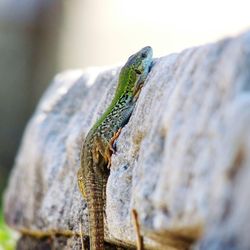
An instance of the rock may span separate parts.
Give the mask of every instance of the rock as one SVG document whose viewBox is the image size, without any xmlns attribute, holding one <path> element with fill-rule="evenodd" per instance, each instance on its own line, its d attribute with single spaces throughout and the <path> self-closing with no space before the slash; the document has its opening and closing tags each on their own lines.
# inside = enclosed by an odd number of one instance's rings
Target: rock
<svg viewBox="0 0 250 250">
<path fill-rule="evenodd" d="M 143 89 L 133 114 L 129 122 L 123 129 L 117 141 L 117 153 L 112 156 L 112 168 L 107 187 L 106 232 L 106 241 L 129 248 L 135 245 L 135 236 L 130 210 L 135 209 L 138 213 L 146 249 L 187 249 L 193 246 L 197 249 L 250 249 L 249 233 L 250 229 L 250 205 L 248 201 L 250 196 L 250 91 L 250 31 L 237 37 L 223 40 L 216 43 L 190 49 L 155 60 L 154 65 Z M 38 106 L 26 129 L 5 196 L 5 217 L 9 225 L 22 233 L 26 237 L 64 237 L 64 247 L 77 245 L 76 241 L 80 242 L 79 233 L 81 224 L 85 235 L 88 231 L 86 202 L 82 199 L 77 187 L 76 173 L 78 168 L 81 144 L 89 129 L 111 101 L 116 85 L 119 68 L 111 69 L 92 68 L 83 72 L 69 71 L 56 76 L 52 84 L 43 97 Z"/>
</svg>

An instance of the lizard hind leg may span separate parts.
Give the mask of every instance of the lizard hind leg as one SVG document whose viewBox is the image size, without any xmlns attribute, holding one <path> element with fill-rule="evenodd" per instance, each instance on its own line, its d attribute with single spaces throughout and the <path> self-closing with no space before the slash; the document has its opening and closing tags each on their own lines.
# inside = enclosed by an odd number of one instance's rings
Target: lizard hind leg
<svg viewBox="0 0 250 250">
<path fill-rule="evenodd" d="M 96 149 L 93 155 L 93 159 L 96 164 L 99 160 L 99 152 L 102 157 L 103 157 L 107 164 L 107 168 L 110 169 L 111 163 L 111 158 L 112 154 L 116 152 L 114 145 L 115 141 L 119 136 L 121 132 L 121 128 L 119 128 L 117 132 L 115 132 L 113 136 L 109 141 L 104 138 L 96 137 L 95 140 Z"/>
<path fill-rule="evenodd" d="M 108 141 L 104 138 L 96 137 L 95 140 L 95 149 L 93 153 L 93 161 L 95 165 L 97 165 L 102 162 L 103 159 L 105 164 L 109 166 L 110 165 L 112 152 L 110 150 Z"/>
</svg>

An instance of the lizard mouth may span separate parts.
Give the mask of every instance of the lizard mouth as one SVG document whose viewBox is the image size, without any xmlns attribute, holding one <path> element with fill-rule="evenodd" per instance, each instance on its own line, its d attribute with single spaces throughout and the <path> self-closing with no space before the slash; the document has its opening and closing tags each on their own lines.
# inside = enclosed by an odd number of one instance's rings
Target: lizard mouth
<svg viewBox="0 0 250 250">
<path fill-rule="evenodd" d="M 133 92 L 133 96 L 137 99 L 140 93 L 145 81 L 146 77 L 145 75 L 149 73 L 152 67 L 152 63 L 151 62 L 148 66 L 148 67 L 145 68 L 144 72 L 138 71 L 137 73 L 139 76 L 139 78 L 134 88 Z"/>
</svg>

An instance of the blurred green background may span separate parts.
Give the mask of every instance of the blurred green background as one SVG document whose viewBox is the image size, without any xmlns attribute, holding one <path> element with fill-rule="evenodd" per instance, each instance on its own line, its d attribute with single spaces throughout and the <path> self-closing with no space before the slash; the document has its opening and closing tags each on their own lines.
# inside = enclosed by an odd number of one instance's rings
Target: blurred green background
<svg viewBox="0 0 250 250">
<path fill-rule="evenodd" d="M 187 47 L 193 46 L 214 41 L 228 35 L 234 35 L 245 30 L 250 27 L 249 1 L 240 0 L 236 1 L 216 0 L 209 1 L 195 0 L 186 1 L 154 0 L 41 0 L 0 0 L 0 137 L 0 195 L 1 199 L 0 210 L 0 250 L 13 248 L 12 235 L 4 224 L 2 217 L 2 195 L 8 179 L 21 139 L 22 134 L 26 124 L 43 92 L 55 74 L 61 71 L 71 68 L 85 68 L 91 66 L 111 65 L 121 63 L 126 60 L 128 56 L 142 47 L 148 45 L 153 46 L 155 58 L 173 52 L 177 52 Z"/>
</svg>

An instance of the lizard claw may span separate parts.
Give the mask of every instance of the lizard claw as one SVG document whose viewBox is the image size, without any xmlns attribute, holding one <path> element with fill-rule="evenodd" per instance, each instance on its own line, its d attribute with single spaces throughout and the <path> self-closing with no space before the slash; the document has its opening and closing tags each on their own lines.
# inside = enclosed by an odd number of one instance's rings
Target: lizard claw
<svg viewBox="0 0 250 250">
<path fill-rule="evenodd" d="M 121 132 L 122 128 L 119 128 L 117 132 L 115 132 L 113 137 L 111 138 L 110 145 L 110 151 L 115 154 L 116 152 L 116 140 L 119 136 Z"/>
<path fill-rule="evenodd" d="M 112 145 L 111 147 L 112 149 L 111 148 L 112 154 L 115 154 L 117 152 L 117 148 L 116 143 L 117 145 L 116 141 L 117 140 L 115 140 Z"/>
<path fill-rule="evenodd" d="M 107 168 L 110 169 L 111 165 L 111 157 L 108 158 L 108 163 Z"/>
</svg>

